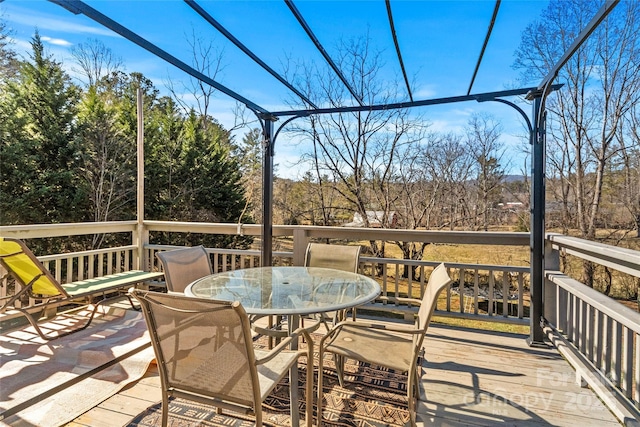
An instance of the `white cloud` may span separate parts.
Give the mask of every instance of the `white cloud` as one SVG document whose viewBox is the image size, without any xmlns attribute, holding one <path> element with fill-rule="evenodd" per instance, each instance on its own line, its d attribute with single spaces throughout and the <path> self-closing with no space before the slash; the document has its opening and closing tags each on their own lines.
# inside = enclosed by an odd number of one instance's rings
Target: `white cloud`
<svg viewBox="0 0 640 427">
<path fill-rule="evenodd" d="M 425 85 L 427 86 L 423 86 L 413 93 L 413 98 L 416 100 L 431 99 L 435 97 L 437 93 L 436 89 L 431 85 Z"/>
<path fill-rule="evenodd" d="M 457 109 L 451 109 L 451 113 L 458 116 L 467 117 L 471 116 L 476 110 L 475 110 L 471 108 Z"/>
<path fill-rule="evenodd" d="M 21 52 L 25 51 L 28 52 L 32 50 L 32 47 L 30 42 L 25 40 L 12 38 L 14 39 L 11 39 L 12 48 L 14 48 L 18 51 Z"/>
<path fill-rule="evenodd" d="M 35 28 L 60 32 L 76 34 L 87 34 L 104 36 L 121 37 L 117 34 L 99 25 L 93 26 L 84 25 L 63 19 L 50 17 L 46 15 L 40 14 L 32 10 L 23 12 L 15 8 L 11 13 L 6 16 L 7 21 Z"/>
<path fill-rule="evenodd" d="M 457 133 L 461 133 L 464 129 L 464 124 L 457 122 L 448 120 L 438 119 L 430 119 L 431 127 L 430 125 L 429 130 L 437 132 L 446 133 L 452 132 Z"/>
<path fill-rule="evenodd" d="M 72 43 L 66 40 L 57 38 L 53 38 L 46 36 L 42 36 L 41 39 L 43 42 L 47 42 L 47 43 L 59 46 L 70 46 L 73 44 Z"/>
</svg>

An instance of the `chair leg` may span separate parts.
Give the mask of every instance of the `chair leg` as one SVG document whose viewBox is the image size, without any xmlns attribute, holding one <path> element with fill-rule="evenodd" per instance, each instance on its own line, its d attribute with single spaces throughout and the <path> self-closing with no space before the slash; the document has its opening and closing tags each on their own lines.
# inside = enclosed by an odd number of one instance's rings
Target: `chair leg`
<svg viewBox="0 0 640 427">
<path fill-rule="evenodd" d="M 408 381 L 407 388 L 408 409 L 410 417 L 411 426 L 416 426 L 417 422 L 417 403 L 419 399 L 419 387 L 418 370 L 414 369 L 408 373 L 407 380 Z"/>
<path fill-rule="evenodd" d="M 53 336 L 49 336 L 44 333 L 40 327 L 37 320 L 25 309 L 20 308 L 16 308 L 16 310 L 20 311 L 27 319 L 41 338 L 48 341 L 52 340 L 86 329 L 91 323 L 101 303 L 106 300 L 102 300 L 95 304 L 93 309 L 91 313 L 87 319 L 84 319 L 84 323 L 80 326 L 68 331 L 59 333 Z"/>
<path fill-rule="evenodd" d="M 322 410 L 323 398 L 323 364 L 324 352 L 321 346 L 319 349 L 318 373 L 317 388 L 317 426 L 321 427 L 322 423 L 322 416 L 323 408 Z"/>
<path fill-rule="evenodd" d="M 334 360 L 336 367 L 336 371 L 338 375 L 338 377 L 339 383 L 341 387 L 344 387 L 344 366 L 345 360 L 344 356 L 339 356 L 341 355 L 334 354 Z"/>
<path fill-rule="evenodd" d="M 306 410 L 305 414 L 307 427 L 312 427 L 313 423 L 313 403 L 314 399 L 313 392 L 313 359 L 307 360 L 306 379 Z M 308 345 L 313 346 L 313 342 L 309 342 Z M 307 359 L 309 359 L 308 355 Z"/>
<path fill-rule="evenodd" d="M 420 377 L 420 373 L 418 369 L 416 369 L 415 374 L 415 383 L 414 381 L 415 388 L 414 392 L 416 397 L 416 401 L 419 401 L 420 399 L 420 382 L 421 378 Z"/>
<path fill-rule="evenodd" d="M 410 417 L 411 426 L 416 426 L 416 413 L 417 407 L 416 402 L 415 385 L 409 384 L 407 395 L 408 401 L 408 409 Z"/>
<path fill-rule="evenodd" d="M 330 332 L 331 328 L 328 323 L 325 316 L 321 312 L 320 316 L 320 320 L 321 322 L 324 326 L 327 332 Z M 335 325 L 335 322 L 334 323 Z"/>
<path fill-rule="evenodd" d="M 256 403 L 257 406 L 255 408 L 255 426 L 258 427 L 262 427 L 263 423 L 262 420 L 262 416 L 261 403 Z"/>
<path fill-rule="evenodd" d="M 133 310 L 137 311 L 141 311 L 142 307 L 138 305 L 139 306 L 136 306 L 131 296 L 128 293 L 124 295 L 127 297 L 127 298 Z"/>
<path fill-rule="evenodd" d="M 166 392 L 163 392 L 162 403 L 162 408 L 161 423 L 162 427 L 167 427 L 168 423 L 168 414 L 169 410 L 168 405 L 168 396 Z"/>
</svg>

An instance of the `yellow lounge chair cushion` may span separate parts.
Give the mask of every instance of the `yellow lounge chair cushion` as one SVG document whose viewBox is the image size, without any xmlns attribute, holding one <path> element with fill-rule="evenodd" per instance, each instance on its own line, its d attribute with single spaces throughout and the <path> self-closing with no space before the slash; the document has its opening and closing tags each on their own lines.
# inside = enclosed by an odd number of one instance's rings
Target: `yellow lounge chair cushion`
<svg viewBox="0 0 640 427">
<path fill-rule="evenodd" d="M 37 276 L 38 278 L 33 282 L 32 293 L 49 296 L 59 295 L 60 293 L 58 289 L 48 276 L 43 274 L 40 267 L 34 263 L 28 255 L 24 253 L 19 243 L 12 241 L 8 241 L 0 237 L 0 255 L 5 263 L 9 266 L 25 285 L 30 284 Z"/>
</svg>

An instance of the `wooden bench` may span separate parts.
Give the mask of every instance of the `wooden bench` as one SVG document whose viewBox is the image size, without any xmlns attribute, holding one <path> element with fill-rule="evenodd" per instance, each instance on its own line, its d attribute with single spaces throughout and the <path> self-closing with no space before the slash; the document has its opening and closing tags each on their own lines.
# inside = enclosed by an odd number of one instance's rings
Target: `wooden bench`
<svg viewBox="0 0 640 427">
<path fill-rule="evenodd" d="M 63 284 L 59 283 L 21 240 L 17 239 L 0 237 L 0 263 L 14 278 L 21 285 L 21 289 L 5 299 L 0 308 L 0 321 L 5 321 L 18 316 L 25 316 L 40 336 L 44 339 L 53 339 L 86 328 L 91 322 L 100 304 L 112 299 L 111 294 L 122 289 L 126 289 L 139 283 L 155 280 L 163 276 L 163 272 L 148 272 L 137 270 L 132 270 Z M 81 326 L 69 331 L 51 336 L 46 335 L 39 326 L 35 314 L 84 299 L 89 303 L 95 297 L 101 297 L 94 305 L 92 312 Z M 19 307 L 14 304 L 26 295 L 42 302 L 28 307 Z M 135 308 L 133 302 L 129 296 L 125 294 L 131 304 Z"/>
</svg>

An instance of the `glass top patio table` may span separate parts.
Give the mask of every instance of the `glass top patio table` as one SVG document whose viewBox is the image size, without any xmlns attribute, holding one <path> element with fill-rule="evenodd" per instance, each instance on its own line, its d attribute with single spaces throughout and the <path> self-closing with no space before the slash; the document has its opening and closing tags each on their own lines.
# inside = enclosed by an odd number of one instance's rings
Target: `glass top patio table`
<svg viewBox="0 0 640 427">
<path fill-rule="evenodd" d="M 191 283 L 184 291 L 187 296 L 240 302 L 249 315 L 301 315 L 340 310 L 359 306 L 375 299 L 380 293 L 380 286 L 376 281 L 364 275 L 326 268 L 306 267 L 281 267 L 275 266 L 233 270 L 206 276 Z"/>
</svg>

